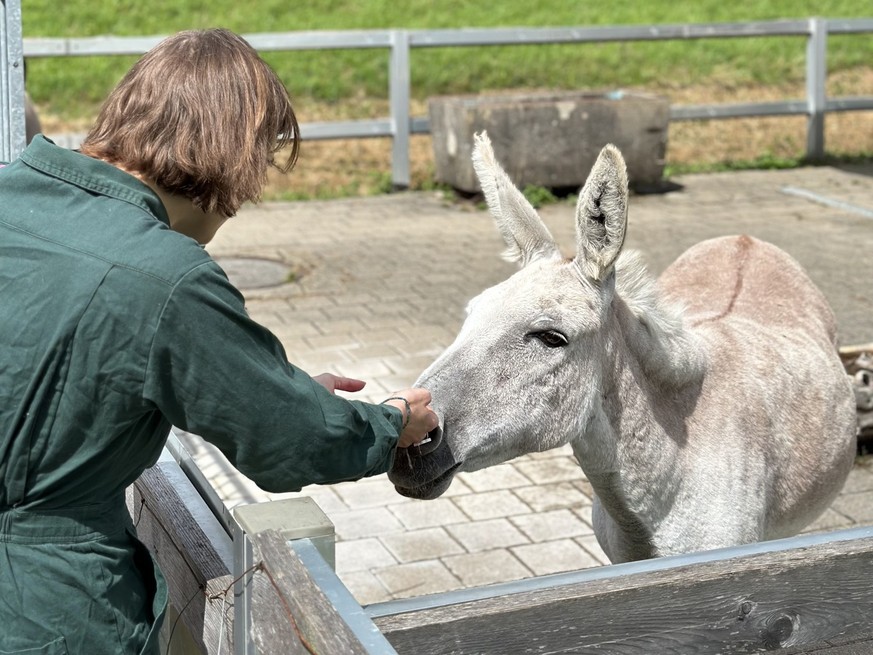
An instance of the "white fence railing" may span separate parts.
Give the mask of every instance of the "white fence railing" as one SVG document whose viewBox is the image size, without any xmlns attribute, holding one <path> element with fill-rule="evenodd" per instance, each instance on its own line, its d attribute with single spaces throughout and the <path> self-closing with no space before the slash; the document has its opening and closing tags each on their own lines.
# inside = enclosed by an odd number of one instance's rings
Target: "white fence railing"
<svg viewBox="0 0 873 655">
<path fill-rule="evenodd" d="M 738 23 L 594 27 L 446 29 L 442 30 L 409 30 L 327 31 L 249 34 L 245 38 L 260 51 L 385 48 L 390 51 L 388 72 L 390 116 L 386 118 L 303 124 L 301 130 L 304 139 L 326 139 L 388 137 L 392 139 L 392 182 L 397 189 L 407 187 L 410 181 L 409 144 L 411 134 L 430 133 L 428 118 L 410 116 L 410 50 L 414 48 L 472 46 L 551 44 L 791 36 L 804 37 L 806 44 L 806 97 L 802 99 L 759 103 L 704 105 L 680 105 L 671 107 L 671 120 L 693 120 L 782 115 L 805 115 L 807 119 L 807 157 L 814 161 L 824 156 L 824 118 L 828 112 L 873 110 L 873 96 L 828 98 L 826 94 L 826 61 L 828 35 L 873 33 L 873 18 L 837 19 L 815 17 L 805 19 Z M 59 57 L 109 55 L 132 55 L 144 53 L 163 37 L 107 37 L 80 38 L 27 38 L 22 41 L 25 57 Z M 65 145 L 75 147 L 75 137 Z M 17 4 L 20 0 L 4 0 L 9 4 Z"/>
<path fill-rule="evenodd" d="M 11 161 L 25 146 L 25 115 L 24 86 L 20 0 L 0 0 L 0 161 Z"/>
</svg>

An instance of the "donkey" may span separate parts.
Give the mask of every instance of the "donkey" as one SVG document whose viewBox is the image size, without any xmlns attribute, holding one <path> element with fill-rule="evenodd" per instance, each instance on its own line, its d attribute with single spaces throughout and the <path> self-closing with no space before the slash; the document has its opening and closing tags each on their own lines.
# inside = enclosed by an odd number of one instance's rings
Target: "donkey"
<svg viewBox="0 0 873 655">
<path fill-rule="evenodd" d="M 430 390 L 441 422 L 430 443 L 397 456 L 388 477 L 401 495 L 428 500 L 443 494 L 457 472 L 478 470 L 524 454 L 569 445 L 594 490 L 593 521 L 599 544 L 613 563 L 754 542 L 796 534 L 825 510 L 842 487 L 854 460 L 856 425 L 854 394 L 835 346 L 835 318 L 824 297 L 795 260 L 775 246 L 747 236 L 718 237 L 692 246 L 655 281 L 634 251 L 622 253 L 627 221 L 628 184 L 624 158 L 612 144 L 603 148 L 579 196 L 576 211 L 576 256 L 564 259 L 548 229 L 496 161 L 487 134 L 476 135 L 473 162 L 489 208 L 508 247 L 505 258 L 521 262 L 520 271 L 470 301 L 458 337 L 415 383 Z"/>
</svg>

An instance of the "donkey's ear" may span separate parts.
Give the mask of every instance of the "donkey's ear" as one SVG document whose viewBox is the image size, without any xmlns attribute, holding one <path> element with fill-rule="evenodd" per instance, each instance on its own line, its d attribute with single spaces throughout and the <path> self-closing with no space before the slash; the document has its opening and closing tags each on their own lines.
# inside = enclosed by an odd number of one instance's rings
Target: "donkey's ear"
<svg viewBox="0 0 873 655">
<path fill-rule="evenodd" d="M 596 280 L 603 280 L 608 276 L 622 248 L 625 237 L 627 217 L 628 183 L 625 162 L 618 148 L 610 144 L 602 149 L 579 196 L 576 210 L 577 232 L 577 248 L 576 261 L 585 275 Z"/>
<path fill-rule="evenodd" d="M 520 261 L 522 266 L 535 259 L 546 257 L 560 257 L 559 250 L 551 234 L 529 202 L 510 180 L 508 176 L 496 161 L 487 133 L 483 132 L 474 136 L 473 165 L 483 191 L 487 205 L 508 248 L 503 255 L 508 261 Z"/>
</svg>

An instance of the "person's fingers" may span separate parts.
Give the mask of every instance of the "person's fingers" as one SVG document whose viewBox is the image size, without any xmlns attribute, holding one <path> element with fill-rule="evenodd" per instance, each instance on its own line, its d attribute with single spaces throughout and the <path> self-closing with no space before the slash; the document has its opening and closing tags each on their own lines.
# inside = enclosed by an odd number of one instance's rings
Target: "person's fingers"
<svg viewBox="0 0 873 655">
<path fill-rule="evenodd" d="M 319 375 L 313 376 L 313 380 L 326 389 L 333 394 L 335 388 L 334 383 L 335 376 L 329 373 L 324 373 Z"/>
<path fill-rule="evenodd" d="M 418 443 L 426 439 L 429 433 L 439 426 L 439 417 L 430 406 L 432 400 L 430 392 L 421 388 L 414 388 L 398 392 L 397 396 L 406 399 L 409 404 L 410 415 L 406 423 L 406 427 L 400 436 L 398 446 L 405 447 Z"/>
<path fill-rule="evenodd" d="M 366 382 L 357 379 L 338 376 L 328 373 L 324 373 L 313 377 L 316 382 L 332 393 L 338 390 L 349 392 L 354 392 L 359 391 L 364 388 Z"/>
<path fill-rule="evenodd" d="M 345 377 L 340 377 L 336 376 L 334 381 L 335 389 L 347 392 L 355 392 L 359 391 L 365 387 L 366 383 L 365 381 L 357 379 Z"/>
</svg>

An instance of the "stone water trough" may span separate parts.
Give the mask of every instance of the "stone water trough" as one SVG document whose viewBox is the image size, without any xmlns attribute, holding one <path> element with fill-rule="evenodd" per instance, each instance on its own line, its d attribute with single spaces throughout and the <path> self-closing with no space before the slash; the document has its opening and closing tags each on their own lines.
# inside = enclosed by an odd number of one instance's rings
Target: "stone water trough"
<svg viewBox="0 0 873 655">
<path fill-rule="evenodd" d="M 622 91 L 602 92 L 573 92 L 556 93 L 433 97 L 429 102 L 429 118 L 434 154 L 436 180 L 463 192 L 475 193 L 480 190 L 471 160 L 474 133 L 487 131 L 497 158 L 520 189 L 532 185 L 554 189 L 581 187 L 599 152 L 606 143 L 613 143 L 621 150 L 627 164 L 630 184 L 637 191 L 655 191 L 661 185 L 666 153 L 669 104 L 667 97 Z"/>
</svg>

